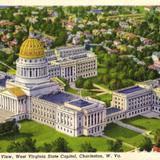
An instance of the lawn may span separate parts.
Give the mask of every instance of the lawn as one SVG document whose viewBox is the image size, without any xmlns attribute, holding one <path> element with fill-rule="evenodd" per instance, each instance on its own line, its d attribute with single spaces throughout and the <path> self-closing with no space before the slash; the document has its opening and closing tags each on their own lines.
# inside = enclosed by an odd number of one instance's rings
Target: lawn
<svg viewBox="0 0 160 160">
<path fill-rule="evenodd" d="M 152 132 L 154 135 L 154 132 L 158 129 L 160 129 L 160 119 L 152 118 L 148 118 L 140 116 L 136 116 L 138 117 L 135 117 L 128 119 L 123 120 L 124 123 L 126 123 L 136 126 L 140 128 L 145 129 Z"/>
<path fill-rule="evenodd" d="M 16 70 L 10 69 L 6 72 L 11 75 L 15 75 L 16 74 Z"/>
<path fill-rule="evenodd" d="M 110 103 L 112 99 L 112 95 L 110 94 L 102 94 L 104 95 L 96 96 L 96 99 L 100 100 L 106 103 L 107 106 L 110 107 Z"/>
<path fill-rule="evenodd" d="M 85 97 L 89 96 L 95 98 L 96 98 L 96 94 L 99 92 L 92 91 L 88 89 L 81 89 L 81 91 L 78 90 L 70 87 L 67 87 L 65 91 L 73 94 L 80 95 L 81 94 L 81 96 Z M 80 92 L 81 92 L 82 93 L 80 93 Z"/>
<path fill-rule="evenodd" d="M 90 142 L 93 147 L 97 148 L 98 151 L 107 151 L 107 147 L 108 147 L 106 139 L 101 137 L 71 137 L 56 131 L 56 130 L 52 128 L 42 124 L 32 121 L 23 121 L 20 123 L 21 125 L 20 133 L 17 135 L 16 136 L 12 135 L 4 136 L 0 138 L 0 152 L 5 152 L 7 147 L 8 146 L 10 142 L 15 140 L 17 141 L 21 141 L 25 138 L 27 137 L 31 137 L 34 139 L 36 139 L 36 142 L 37 146 L 41 146 L 45 143 L 50 143 L 59 137 L 64 137 L 68 142 L 70 147 L 75 151 L 79 151 L 80 149 L 80 145 L 84 142 Z M 127 151 L 131 149 L 131 148 L 124 146 L 124 150 Z"/>
<path fill-rule="evenodd" d="M 70 87 L 68 87 L 65 89 L 67 90 L 65 91 L 70 93 L 79 95 L 79 91 Z"/>
<path fill-rule="evenodd" d="M 139 144 L 143 141 L 144 137 L 143 135 L 139 134 L 138 133 L 128 129 L 124 128 L 112 123 L 113 124 L 108 124 L 107 127 L 106 127 L 104 132 L 105 134 L 106 135 L 113 138 L 118 139 L 119 139 L 134 146 L 139 146 Z"/>
</svg>

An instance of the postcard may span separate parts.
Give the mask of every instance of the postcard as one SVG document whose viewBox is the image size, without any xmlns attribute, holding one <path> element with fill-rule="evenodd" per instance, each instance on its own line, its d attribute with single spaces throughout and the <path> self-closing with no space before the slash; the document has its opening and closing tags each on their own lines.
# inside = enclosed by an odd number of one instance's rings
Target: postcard
<svg viewBox="0 0 160 160">
<path fill-rule="evenodd" d="M 65 5 L 51 4 L 34 2 L 27 5 L 15 2 L 6 4 L 2 1 L 0 4 L 0 159 L 27 160 L 56 160 L 60 159 L 75 160 L 99 160 L 103 159 L 112 160 L 131 160 L 135 159 L 139 160 L 159 160 L 160 156 L 160 7 L 154 2 L 148 5 L 127 5 L 117 4 L 87 5 L 79 5 L 64 3 Z"/>
</svg>

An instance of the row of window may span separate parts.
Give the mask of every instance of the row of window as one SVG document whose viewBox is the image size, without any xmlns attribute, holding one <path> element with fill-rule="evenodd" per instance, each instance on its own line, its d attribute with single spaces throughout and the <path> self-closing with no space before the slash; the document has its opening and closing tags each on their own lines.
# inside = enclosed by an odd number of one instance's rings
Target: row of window
<svg viewBox="0 0 160 160">
<path fill-rule="evenodd" d="M 101 126 L 98 126 L 94 127 L 90 129 L 89 130 L 89 134 L 91 134 L 92 132 L 92 134 L 96 133 L 100 131 L 101 128 L 101 131 L 103 127 Z"/>
<path fill-rule="evenodd" d="M 43 110 L 49 112 L 50 114 L 52 112 L 54 113 L 54 110 L 53 109 L 48 109 L 48 108 L 46 108 L 46 104 L 44 104 L 44 106 L 41 106 L 36 104 L 32 104 L 33 105 L 33 109 L 40 109 L 40 110 Z M 44 107 L 45 106 L 45 107 Z"/>
<path fill-rule="evenodd" d="M 67 133 L 71 133 L 72 135 L 72 130 L 71 130 L 67 128 L 67 129 L 64 127 L 62 127 L 58 125 L 57 127 L 58 129 Z"/>
<path fill-rule="evenodd" d="M 129 115 L 130 116 L 141 113 L 142 112 L 148 111 L 150 109 L 148 108 L 143 108 L 145 109 L 141 109 L 137 111 L 130 112 Z"/>
<path fill-rule="evenodd" d="M 159 108 L 155 107 L 152 108 L 156 111 L 159 111 L 160 113 L 160 106 Z"/>
<path fill-rule="evenodd" d="M 107 119 L 107 122 L 111 122 L 117 120 L 118 120 L 125 117 L 125 114 L 121 114 L 116 116 L 115 116 Z"/>
<path fill-rule="evenodd" d="M 36 62 L 41 62 L 47 59 L 43 58 L 38 60 L 36 59 L 31 59 L 33 60 L 29 59 L 31 60 L 24 59 L 20 59 L 20 62 L 31 62 L 29 63 Z"/>
<path fill-rule="evenodd" d="M 36 116 L 32 116 L 32 119 L 35 120 L 39 121 L 46 124 L 53 125 L 54 127 L 54 122 L 41 118 Z"/>
<path fill-rule="evenodd" d="M 141 100 L 145 100 L 147 97 L 147 99 L 151 99 L 151 94 L 148 94 L 134 98 L 129 99 L 129 102 Z"/>
</svg>

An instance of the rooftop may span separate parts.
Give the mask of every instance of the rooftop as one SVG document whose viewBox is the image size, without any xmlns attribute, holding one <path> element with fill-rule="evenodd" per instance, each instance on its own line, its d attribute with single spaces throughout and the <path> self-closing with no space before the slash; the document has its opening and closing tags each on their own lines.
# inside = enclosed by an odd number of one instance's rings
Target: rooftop
<svg viewBox="0 0 160 160">
<path fill-rule="evenodd" d="M 81 99 L 78 100 L 76 100 L 69 103 L 72 105 L 74 105 L 81 108 L 92 104 L 92 103 L 89 102 Z"/>
<path fill-rule="evenodd" d="M 107 110 L 106 114 L 108 115 L 109 114 L 115 113 L 121 111 L 120 109 L 114 107 L 111 107 L 107 108 Z"/>
<path fill-rule="evenodd" d="M 133 86 L 133 87 L 121 90 L 118 91 L 118 93 L 128 94 L 142 90 L 143 90 L 143 88 L 138 86 Z"/>
<path fill-rule="evenodd" d="M 5 87 L 7 79 L 10 79 L 10 77 L 6 76 L 1 76 L 0 74 L 0 86 Z"/>
<path fill-rule="evenodd" d="M 18 87 L 14 87 L 12 88 L 7 88 L 7 90 L 13 94 L 18 97 L 25 96 L 26 95 L 23 90 L 20 90 L 22 89 Z"/>
<path fill-rule="evenodd" d="M 62 105 L 66 102 L 68 102 L 78 98 L 78 97 L 71 94 L 69 94 L 64 92 L 60 92 L 56 94 L 51 94 L 45 95 L 39 98 L 50 102 L 51 102 L 61 105 Z"/>
</svg>

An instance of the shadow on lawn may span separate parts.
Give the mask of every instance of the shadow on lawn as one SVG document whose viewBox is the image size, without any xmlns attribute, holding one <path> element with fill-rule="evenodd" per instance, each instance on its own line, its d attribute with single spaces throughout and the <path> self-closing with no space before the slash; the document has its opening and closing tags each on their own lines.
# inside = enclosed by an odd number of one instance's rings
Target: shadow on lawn
<svg viewBox="0 0 160 160">
<path fill-rule="evenodd" d="M 15 134 L 11 133 L 9 134 L 5 134 L 7 135 L 0 136 L 0 140 L 16 140 L 18 138 L 19 139 L 20 138 L 24 138 L 31 137 L 34 135 L 30 133 L 19 133 Z"/>
</svg>

